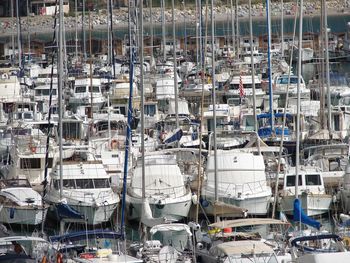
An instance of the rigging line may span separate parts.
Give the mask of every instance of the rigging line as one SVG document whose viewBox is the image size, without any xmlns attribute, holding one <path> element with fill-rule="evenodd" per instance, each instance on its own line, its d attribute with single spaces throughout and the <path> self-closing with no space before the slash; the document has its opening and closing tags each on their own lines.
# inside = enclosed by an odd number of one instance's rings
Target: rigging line
<svg viewBox="0 0 350 263">
<path fill-rule="evenodd" d="M 44 198 L 46 194 L 47 188 L 48 167 L 49 163 L 49 148 L 50 144 L 51 126 L 51 117 L 52 109 L 51 111 L 52 98 L 53 82 L 54 60 L 57 49 L 52 49 L 51 65 L 52 65 L 51 71 L 50 90 L 49 103 L 48 122 L 48 126 L 46 142 L 45 161 L 44 179 L 43 186 L 42 206 L 44 209 L 45 205 L 45 201 Z M 57 44 L 56 33 L 57 22 L 57 18 L 58 0 L 56 0 L 54 26 L 52 44 L 53 45 Z M 43 213 L 42 227 L 41 231 L 43 236 L 44 232 L 44 221 L 45 213 Z"/>
</svg>

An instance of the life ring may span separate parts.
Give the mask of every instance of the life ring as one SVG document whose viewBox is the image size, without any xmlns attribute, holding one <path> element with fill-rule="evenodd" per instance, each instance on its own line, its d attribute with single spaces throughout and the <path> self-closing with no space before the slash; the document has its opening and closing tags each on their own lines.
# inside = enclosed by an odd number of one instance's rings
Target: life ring
<svg viewBox="0 0 350 263">
<path fill-rule="evenodd" d="M 91 253 L 83 253 L 79 255 L 80 258 L 85 259 L 90 259 L 95 257 L 95 255 Z"/>
<path fill-rule="evenodd" d="M 63 263 L 63 255 L 61 253 L 57 253 L 56 260 L 57 263 Z"/>
<path fill-rule="evenodd" d="M 29 146 L 30 150 L 33 154 L 36 153 L 37 149 L 36 146 L 30 145 Z"/>
<path fill-rule="evenodd" d="M 111 142 L 111 149 L 118 149 L 119 147 L 119 141 L 115 139 L 114 138 Z"/>
</svg>

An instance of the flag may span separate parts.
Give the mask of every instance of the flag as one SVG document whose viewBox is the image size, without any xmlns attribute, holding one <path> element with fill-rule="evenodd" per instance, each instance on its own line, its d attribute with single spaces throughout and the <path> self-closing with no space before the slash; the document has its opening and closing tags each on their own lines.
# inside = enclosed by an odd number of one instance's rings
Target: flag
<svg viewBox="0 0 350 263">
<path fill-rule="evenodd" d="M 239 82 L 239 94 L 240 98 L 243 98 L 245 95 L 244 87 L 241 73 L 240 75 Z"/>
</svg>

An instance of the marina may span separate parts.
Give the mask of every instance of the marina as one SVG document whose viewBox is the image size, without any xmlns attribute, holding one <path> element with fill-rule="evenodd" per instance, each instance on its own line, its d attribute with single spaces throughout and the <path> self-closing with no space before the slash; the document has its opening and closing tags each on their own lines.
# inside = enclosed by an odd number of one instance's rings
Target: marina
<svg viewBox="0 0 350 263">
<path fill-rule="evenodd" d="M 231 1 L 225 4 L 197 1 L 187 3 L 174 1 L 144 2 L 69 0 L 30 1 L 8 0 L 0 4 L 0 64 L 0 262 L 53 262 L 62 263 L 119 262 L 132 263 L 281 262 L 320 263 L 333 261 L 346 262 L 350 260 L 350 1 L 243 1 Z"/>
</svg>

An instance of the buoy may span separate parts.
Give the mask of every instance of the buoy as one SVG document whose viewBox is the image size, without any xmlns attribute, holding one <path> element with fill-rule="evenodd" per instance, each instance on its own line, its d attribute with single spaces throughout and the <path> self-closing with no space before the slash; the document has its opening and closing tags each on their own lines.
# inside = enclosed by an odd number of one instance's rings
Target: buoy
<svg viewBox="0 0 350 263">
<path fill-rule="evenodd" d="M 63 255 L 60 253 L 58 253 L 56 257 L 56 262 L 59 263 L 63 263 Z"/>
<path fill-rule="evenodd" d="M 111 142 L 111 149 L 115 149 L 119 148 L 119 142 L 115 139 L 114 138 Z"/>
<path fill-rule="evenodd" d="M 29 147 L 32 153 L 36 153 L 36 147 L 31 145 Z"/>
<path fill-rule="evenodd" d="M 230 227 L 226 227 L 228 228 L 224 228 L 223 231 L 225 233 L 232 233 L 232 228 Z"/>
<path fill-rule="evenodd" d="M 95 255 L 91 253 L 82 253 L 78 256 L 81 258 L 86 259 L 90 259 L 95 257 Z"/>
</svg>

